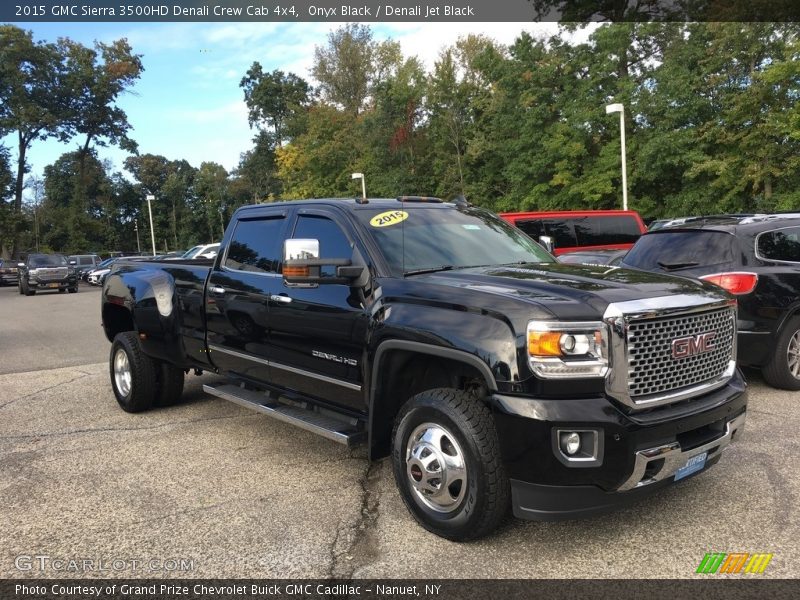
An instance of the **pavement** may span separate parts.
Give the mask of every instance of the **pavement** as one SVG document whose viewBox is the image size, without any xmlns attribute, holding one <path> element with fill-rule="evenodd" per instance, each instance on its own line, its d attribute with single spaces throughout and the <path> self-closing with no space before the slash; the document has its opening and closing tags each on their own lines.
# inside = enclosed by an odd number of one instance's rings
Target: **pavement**
<svg viewBox="0 0 800 600">
<path fill-rule="evenodd" d="M 437 538 L 414 523 L 396 491 L 389 462 L 368 463 L 362 450 L 349 451 L 330 441 L 202 393 L 202 383 L 216 380 L 215 375 L 189 376 L 181 404 L 132 416 L 119 410 L 109 384 L 107 360 L 109 345 L 99 326 L 99 290 L 84 285 L 79 294 L 19 296 L 14 288 L 0 288 L 0 567 L 0 577 L 225 577 L 284 578 L 314 577 L 439 578 L 695 578 L 694 571 L 706 552 L 767 552 L 775 554 L 763 577 L 800 577 L 800 531 L 797 506 L 800 495 L 800 394 L 770 389 L 752 372 L 748 420 L 743 438 L 728 449 L 716 467 L 633 506 L 605 516 L 571 522 L 537 523 L 510 519 L 496 534 L 476 542 L 460 544 Z"/>
</svg>

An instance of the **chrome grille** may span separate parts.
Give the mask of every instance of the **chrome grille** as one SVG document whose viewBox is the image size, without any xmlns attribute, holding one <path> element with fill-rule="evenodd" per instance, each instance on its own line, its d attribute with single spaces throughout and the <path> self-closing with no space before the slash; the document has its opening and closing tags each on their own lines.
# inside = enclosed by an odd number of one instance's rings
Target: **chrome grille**
<svg viewBox="0 0 800 600">
<path fill-rule="evenodd" d="M 36 270 L 36 277 L 41 281 L 60 281 L 67 277 L 68 272 L 66 267 L 60 268 L 41 268 L 41 267 Z"/>
<path fill-rule="evenodd" d="M 667 393 L 709 381 L 722 376 L 733 357 L 735 330 L 735 309 L 728 307 L 711 311 L 678 315 L 662 318 L 629 321 L 627 331 L 628 369 L 628 394 L 634 399 Z M 674 339 L 700 335 L 711 331 L 716 332 L 715 346 L 711 351 L 679 359 L 672 359 L 672 343 Z"/>
</svg>

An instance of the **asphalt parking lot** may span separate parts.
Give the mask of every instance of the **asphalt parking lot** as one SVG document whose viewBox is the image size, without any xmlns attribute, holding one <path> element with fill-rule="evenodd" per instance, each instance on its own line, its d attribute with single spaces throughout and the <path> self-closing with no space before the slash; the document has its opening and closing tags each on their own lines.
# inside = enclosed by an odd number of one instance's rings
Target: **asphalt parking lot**
<svg viewBox="0 0 800 600">
<path fill-rule="evenodd" d="M 690 578 L 706 552 L 769 552 L 775 555 L 762 577 L 800 577 L 800 532 L 797 508 L 800 495 L 800 394 L 771 390 L 751 372 L 749 417 L 743 438 L 728 449 L 718 465 L 639 504 L 607 516 L 558 524 L 510 521 L 491 538 L 460 545 L 433 536 L 414 523 L 396 493 L 389 463 L 367 464 L 362 451 L 349 452 L 334 443 L 202 393 L 201 384 L 214 376 L 190 377 L 182 404 L 134 416 L 118 409 L 109 385 L 106 360 L 109 346 L 99 327 L 99 289 L 82 286 L 79 294 L 19 296 L 15 288 L 0 289 L 0 577 L 125 576 L 237 577 L 620 578 Z M 94 559 L 94 567 L 83 573 L 56 569 L 54 560 Z"/>
</svg>

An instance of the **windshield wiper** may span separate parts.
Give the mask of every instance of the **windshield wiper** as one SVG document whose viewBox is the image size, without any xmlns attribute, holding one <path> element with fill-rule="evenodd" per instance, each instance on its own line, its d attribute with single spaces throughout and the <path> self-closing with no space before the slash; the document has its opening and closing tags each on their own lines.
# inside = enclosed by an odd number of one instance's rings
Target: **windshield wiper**
<svg viewBox="0 0 800 600">
<path fill-rule="evenodd" d="M 696 266 L 700 263 L 696 262 L 666 263 L 660 261 L 656 263 L 662 268 L 667 271 L 672 270 L 683 268 Z"/>
<path fill-rule="evenodd" d="M 404 272 L 404 277 L 421 274 L 432 273 L 451 270 L 455 267 L 452 265 L 441 265 L 443 266 L 425 268 L 407 271 Z"/>
</svg>

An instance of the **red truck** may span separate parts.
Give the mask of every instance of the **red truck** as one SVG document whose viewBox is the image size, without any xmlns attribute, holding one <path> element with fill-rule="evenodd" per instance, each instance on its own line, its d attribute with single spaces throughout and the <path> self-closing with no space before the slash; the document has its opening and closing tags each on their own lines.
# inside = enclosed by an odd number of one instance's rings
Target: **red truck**
<svg viewBox="0 0 800 600">
<path fill-rule="evenodd" d="M 625 250 L 630 249 L 637 240 L 647 229 L 639 214 L 635 211 L 609 210 L 587 210 L 585 211 L 553 211 L 501 213 L 501 217 L 541 243 L 556 256 L 581 250 L 616 249 Z"/>
</svg>

